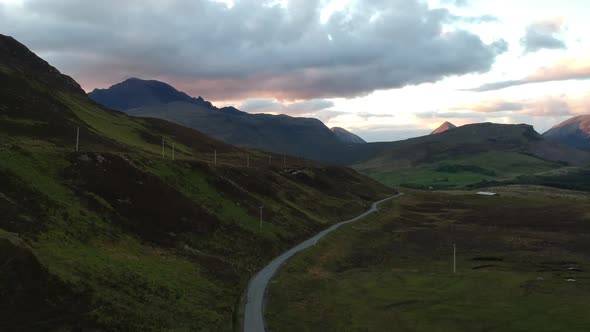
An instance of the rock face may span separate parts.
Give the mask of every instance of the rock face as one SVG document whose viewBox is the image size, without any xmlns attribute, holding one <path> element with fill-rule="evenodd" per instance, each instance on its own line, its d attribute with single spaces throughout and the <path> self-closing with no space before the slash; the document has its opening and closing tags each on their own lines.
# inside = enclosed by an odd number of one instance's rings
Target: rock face
<svg viewBox="0 0 590 332">
<path fill-rule="evenodd" d="M 365 144 L 366 142 L 365 140 L 343 128 L 337 127 L 331 128 L 331 129 L 333 133 L 334 132 L 339 140 L 345 143 L 361 144 Z"/>
<path fill-rule="evenodd" d="M 445 122 L 431 133 L 431 135 L 439 134 L 449 130 L 451 129 L 458 128 L 455 125 L 447 121 Z"/>
<path fill-rule="evenodd" d="M 542 135 L 546 138 L 572 147 L 590 150 L 590 115 L 581 115 L 570 119 L 555 126 Z"/>
</svg>

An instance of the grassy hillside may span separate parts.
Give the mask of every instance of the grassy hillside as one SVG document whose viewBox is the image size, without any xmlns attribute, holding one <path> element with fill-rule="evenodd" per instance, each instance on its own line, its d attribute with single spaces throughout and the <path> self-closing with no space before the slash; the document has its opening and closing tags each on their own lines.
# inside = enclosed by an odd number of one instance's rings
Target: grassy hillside
<svg viewBox="0 0 590 332">
<path fill-rule="evenodd" d="M 236 330 L 236 314 L 240 296 L 251 274 L 276 255 L 297 242 L 335 222 L 364 211 L 372 201 L 390 194 L 391 190 L 349 169 L 325 166 L 293 158 L 239 149 L 212 139 L 197 132 L 162 120 L 133 118 L 125 114 L 106 110 L 91 102 L 72 80 L 62 75 L 11 38 L 0 36 L 0 312 L 0 330 L 78 330 L 87 328 L 142 331 L 156 330 L 227 331 Z M 76 129 L 80 127 L 80 151 L 75 151 Z M 263 206 L 263 227 L 259 224 L 259 206 Z M 165 157 L 161 155 L 163 137 L 165 141 Z M 175 160 L 171 157 L 174 144 Z"/>
<path fill-rule="evenodd" d="M 389 331 L 393 325 L 397 331 L 586 331 L 590 329 L 587 300 L 590 293 L 590 216 L 588 209 L 590 195 L 578 192 L 535 187 L 514 186 L 493 189 L 501 194 L 496 197 L 481 197 L 469 192 L 409 192 L 362 223 L 344 227 L 285 265 L 271 288 L 267 316 L 270 328 L 275 331 Z M 457 273 L 453 273 L 453 243 L 457 249 Z"/>
<path fill-rule="evenodd" d="M 567 166 L 582 166 L 590 164 L 590 153 L 561 145 L 547 140 L 537 133 L 529 125 L 505 125 L 486 123 L 465 126 L 438 134 L 392 143 L 382 143 L 375 155 L 367 160 L 355 164 L 354 168 L 387 184 L 423 188 L 448 188 L 459 187 L 484 181 L 502 180 L 545 172 Z"/>
<path fill-rule="evenodd" d="M 486 181 L 470 185 L 473 188 L 478 188 L 503 185 L 515 185 L 519 184 L 524 185 L 538 185 L 571 190 L 586 191 L 590 191 L 590 168 L 564 167 L 559 169 L 530 175 L 523 175 L 510 179 L 499 181 Z"/>
</svg>

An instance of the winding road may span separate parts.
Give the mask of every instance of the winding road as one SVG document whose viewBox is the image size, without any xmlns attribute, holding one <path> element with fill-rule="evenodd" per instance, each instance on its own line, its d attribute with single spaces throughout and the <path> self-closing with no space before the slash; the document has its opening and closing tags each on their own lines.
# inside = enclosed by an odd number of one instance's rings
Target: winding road
<svg viewBox="0 0 590 332">
<path fill-rule="evenodd" d="M 396 195 L 374 203 L 368 211 L 352 219 L 338 223 L 319 233 L 313 237 L 299 244 L 276 258 L 260 271 L 251 280 L 248 286 L 247 294 L 247 298 L 244 311 L 244 332 L 265 332 L 264 311 L 265 293 L 271 279 L 280 267 L 280 266 L 297 253 L 310 247 L 315 245 L 320 239 L 342 226 L 349 223 L 357 221 L 378 210 L 378 206 L 382 203 L 403 195 L 403 193 Z"/>
</svg>

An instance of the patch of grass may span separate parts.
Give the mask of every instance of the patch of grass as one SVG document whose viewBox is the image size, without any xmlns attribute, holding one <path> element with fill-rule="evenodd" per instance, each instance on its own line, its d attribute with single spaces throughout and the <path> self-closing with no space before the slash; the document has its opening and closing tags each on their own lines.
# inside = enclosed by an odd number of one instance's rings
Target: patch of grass
<svg viewBox="0 0 590 332">
<path fill-rule="evenodd" d="M 385 184 L 421 188 L 427 188 L 431 186 L 435 188 L 457 188 L 481 182 L 498 180 L 517 177 L 523 174 L 533 174 L 563 167 L 556 163 L 549 162 L 528 155 L 512 152 L 489 151 L 491 152 L 478 153 L 467 156 L 456 156 L 440 162 L 414 165 L 412 167 L 404 166 L 384 171 L 380 170 L 366 170 L 367 174 Z"/>
<path fill-rule="evenodd" d="M 290 331 L 386 331 L 395 323 L 395 331 L 563 331 L 584 331 L 590 328 L 586 300 L 590 293 L 590 280 L 588 260 L 590 256 L 590 218 L 585 207 L 590 203 L 590 196 L 579 192 L 561 191 L 540 187 L 503 187 L 492 189 L 502 195 L 497 197 L 480 197 L 468 192 L 410 192 L 365 221 L 344 227 L 323 240 L 315 247 L 297 256 L 282 269 L 270 289 L 270 301 L 267 307 L 267 319 L 271 330 Z M 452 273 L 453 243 L 457 245 L 457 274 Z"/>
</svg>

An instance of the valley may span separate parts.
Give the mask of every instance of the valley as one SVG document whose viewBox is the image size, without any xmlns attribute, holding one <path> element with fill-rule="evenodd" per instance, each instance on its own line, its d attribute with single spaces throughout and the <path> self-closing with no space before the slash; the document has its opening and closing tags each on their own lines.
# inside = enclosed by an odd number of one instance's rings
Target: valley
<svg viewBox="0 0 590 332">
<path fill-rule="evenodd" d="M 383 206 L 381 210 L 361 223 L 345 226 L 318 243 L 316 247 L 298 255 L 282 268 L 270 289 L 267 321 L 269 330 L 294 331 L 386 331 L 449 331 L 458 330 L 481 331 L 497 330 L 506 331 L 584 331 L 590 329 L 586 299 L 590 291 L 588 258 L 590 233 L 589 195 L 585 193 L 531 186 L 507 186 L 488 189 L 500 195 L 489 198 L 464 191 L 429 192 L 406 190 L 406 195 Z M 456 273 L 453 273 L 453 245 L 456 245 Z"/>
<path fill-rule="evenodd" d="M 81 85 L 11 37 L 0 35 L 0 331 L 349 331 L 491 331 L 588 331 L 587 300 L 590 293 L 590 209 L 590 156 L 587 115 L 571 118 L 542 135 L 529 124 L 472 123 L 458 126 L 446 121 L 430 135 L 391 142 L 369 142 L 342 127 L 330 128 L 316 118 L 246 113 L 231 106 L 219 107 L 199 96 L 195 98 L 161 81 L 131 78 L 107 88 L 86 92 Z"/>
<path fill-rule="evenodd" d="M 0 36 L 0 168 L 0 270 L 0 330 L 129 330 L 133 331 L 192 330 L 232 331 L 237 329 L 240 297 L 250 276 L 275 256 L 293 245 L 338 221 L 354 216 L 368 208 L 374 201 L 392 195 L 393 190 L 350 169 L 253 150 L 241 149 L 213 139 L 193 130 L 163 120 L 138 118 L 106 109 L 89 100 L 76 83 L 10 37 Z M 78 152 L 76 140 L 78 128 L 80 135 Z"/>
</svg>

